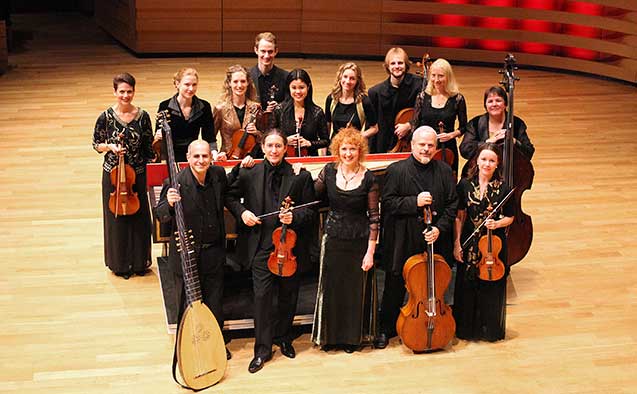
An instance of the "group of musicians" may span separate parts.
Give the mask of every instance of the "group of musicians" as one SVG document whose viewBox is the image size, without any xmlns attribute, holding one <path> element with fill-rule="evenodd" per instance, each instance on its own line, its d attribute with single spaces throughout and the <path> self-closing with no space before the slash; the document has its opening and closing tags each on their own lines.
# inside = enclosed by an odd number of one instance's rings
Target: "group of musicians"
<svg viewBox="0 0 637 394">
<path fill-rule="evenodd" d="M 223 328 L 222 294 L 225 253 L 224 206 L 238 219 L 238 249 L 253 278 L 255 339 L 254 356 L 248 368 L 251 373 L 259 371 L 272 356 L 274 343 L 285 357 L 296 357 L 291 329 L 299 291 L 299 277 L 320 256 L 320 272 L 312 341 L 323 350 L 340 349 L 350 353 L 359 349 L 365 334 L 364 310 L 368 273 L 377 260 L 385 272 L 385 284 L 379 311 L 379 330 L 374 341 L 375 348 L 385 348 L 396 332 L 396 322 L 405 298 L 403 268 L 407 259 L 424 251 L 431 243 L 456 274 L 445 294 L 445 302 L 452 305 L 458 339 L 497 341 L 505 336 L 506 274 L 496 280 L 483 280 L 476 269 L 483 252 L 478 247 L 478 237 L 462 245 L 480 225 L 502 238 L 500 257 L 506 265 L 506 228 L 513 220 L 512 199 L 502 204 L 510 189 L 502 181 L 502 153 L 508 96 L 504 89 L 493 86 L 484 92 L 485 113 L 468 121 L 465 102 L 448 61 L 439 58 L 428 69 L 425 78 L 408 72 L 411 64 L 403 48 L 389 49 L 383 62 L 389 78 L 367 90 L 359 67 L 354 63 L 343 63 L 323 109 L 313 102 L 313 86 L 309 74 L 301 68 L 287 72 L 273 64 L 278 51 L 275 35 L 265 31 L 254 38 L 257 65 L 248 70 L 239 65 L 228 67 L 219 104 L 214 107 L 196 95 L 199 76 L 194 68 L 183 68 L 174 75 L 175 95 L 158 106 L 169 113 L 175 160 L 189 163 L 178 175 L 178 190 L 165 183 L 154 214 L 162 222 L 174 222 L 174 204 L 180 200 L 186 222 L 195 240 L 203 299 Z M 98 116 L 93 137 L 93 148 L 105 154 L 102 180 L 105 264 L 117 276 L 145 275 L 150 265 L 150 213 L 146 190 L 146 163 L 167 153 L 154 151 L 153 144 L 164 139 L 159 124 L 154 134 L 149 114 L 132 103 L 135 92 L 135 78 L 126 72 L 112 79 L 116 103 Z M 271 235 L 281 224 L 296 232 L 297 273 L 288 277 L 278 276 L 268 268 L 269 255 L 278 245 Z M 138 195 L 140 208 L 134 212 L 113 211 L 110 201 L 115 182 L 112 173 L 123 162 L 132 167 L 134 176 L 128 194 Z M 366 153 L 385 153 L 403 141 L 412 155 L 388 166 L 381 191 L 375 175 L 364 165 Z M 284 157 L 332 154 L 337 160 L 324 166 L 316 180 L 303 167 L 290 165 Z M 297 206 L 319 200 L 329 208 L 319 248 L 316 237 L 317 207 L 278 210 L 288 196 Z M 523 121 L 515 116 L 512 141 L 529 160 L 534 152 Z M 169 262 L 181 276 L 180 258 L 174 237 L 170 241 Z M 236 158 L 244 159 L 228 175 L 212 162 Z M 458 152 L 469 161 L 458 184 Z M 446 162 L 434 159 L 441 148 L 447 148 L 452 158 Z M 413 116 L 398 121 L 397 117 L 405 108 L 416 108 Z M 433 213 L 429 224 L 423 220 L 425 208 Z M 239 151 L 235 137 L 238 131 L 242 138 Z M 455 139 L 463 135 L 459 150 Z M 252 136 L 254 144 L 242 146 Z M 496 215 L 488 213 L 501 204 Z M 220 133 L 221 147 L 215 140 Z"/>
</svg>

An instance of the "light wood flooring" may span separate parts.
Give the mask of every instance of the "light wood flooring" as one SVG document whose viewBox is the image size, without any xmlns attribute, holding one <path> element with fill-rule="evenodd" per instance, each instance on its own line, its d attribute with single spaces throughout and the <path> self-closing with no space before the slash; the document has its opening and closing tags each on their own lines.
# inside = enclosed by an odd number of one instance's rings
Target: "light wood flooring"
<svg viewBox="0 0 637 394">
<path fill-rule="evenodd" d="M 253 339 L 233 340 L 229 346 L 234 355 L 223 382 L 205 392 L 230 394 L 259 393 L 637 393 L 637 205 L 637 141 L 637 93 L 635 86 L 584 76 L 520 69 L 515 112 L 525 120 L 537 151 L 533 161 L 537 175 L 532 189 L 524 194 L 523 210 L 532 216 L 535 228 L 533 245 L 527 257 L 512 268 L 506 340 L 496 343 L 458 341 L 450 350 L 426 355 L 414 355 L 394 340 L 386 350 L 366 350 L 353 354 L 321 352 L 311 346 L 308 334 L 296 341 L 297 358 L 289 361 L 278 352 L 262 371 L 252 376 L 246 369 L 252 355 Z M 199 97 L 216 102 L 226 66 L 236 63 L 252 66 L 256 58 L 137 58 L 111 40 L 85 17 L 76 15 L 15 17 L 17 35 L 33 34 L 9 57 L 11 69 L 0 81 L 0 392 L 27 394 L 187 393 L 172 382 L 170 371 L 174 337 L 167 335 L 156 269 L 149 275 L 126 280 L 113 276 L 103 265 L 100 181 L 102 157 L 91 149 L 92 130 L 98 114 L 113 103 L 111 76 L 123 70 L 133 73 L 138 81 L 135 103 L 154 113 L 159 102 L 173 94 L 172 74 L 183 65 L 194 65 L 200 72 Z M 482 113 L 482 90 L 499 82 L 498 67 L 453 67 L 468 102 L 469 117 Z M 341 60 L 279 58 L 277 63 L 287 70 L 299 65 L 309 71 L 315 83 L 315 101 L 322 106 Z M 360 61 L 368 87 L 386 78 L 380 61 Z"/>
</svg>

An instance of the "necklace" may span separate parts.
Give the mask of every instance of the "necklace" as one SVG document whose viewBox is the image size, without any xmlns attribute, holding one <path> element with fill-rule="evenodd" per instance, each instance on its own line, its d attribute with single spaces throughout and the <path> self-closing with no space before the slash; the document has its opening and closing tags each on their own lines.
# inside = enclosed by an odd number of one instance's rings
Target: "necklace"
<svg viewBox="0 0 637 394">
<path fill-rule="evenodd" d="M 349 177 L 349 179 L 345 177 L 344 170 L 343 172 L 343 167 L 341 167 L 341 176 L 345 182 L 344 187 L 347 188 L 348 183 L 352 181 L 358 174 L 360 170 L 360 164 L 359 164 L 355 173 Z"/>
</svg>

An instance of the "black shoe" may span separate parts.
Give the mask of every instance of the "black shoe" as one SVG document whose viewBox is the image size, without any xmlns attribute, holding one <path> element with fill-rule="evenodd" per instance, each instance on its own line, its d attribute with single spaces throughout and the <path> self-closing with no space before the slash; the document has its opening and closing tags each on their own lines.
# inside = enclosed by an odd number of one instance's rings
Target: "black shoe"
<svg viewBox="0 0 637 394">
<path fill-rule="evenodd" d="M 252 360 L 249 365 L 248 370 L 251 373 L 255 373 L 262 369 L 265 363 L 271 359 L 272 355 L 266 356 L 268 357 L 262 356 L 255 356 Z"/>
<path fill-rule="evenodd" d="M 295 350 L 291 342 L 284 341 L 279 344 L 279 346 L 282 354 L 287 357 L 290 358 L 295 358 L 296 354 Z"/>
<path fill-rule="evenodd" d="M 374 347 L 378 349 L 383 349 L 387 347 L 389 341 L 386 334 L 385 333 L 381 333 L 375 338 L 374 343 Z"/>
<path fill-rule="evenodd" d="M 139 271 L 135 271 L 135 275 L 139 276 L 143 276 L 147 273 L 150 272 L 150 269 L 146 269 Z"/>
<path fill-rule="evenodd" d="M 226 346 L 226 359 L 229 360 L 232 358 L 232 355 L 228 348 Z"/>
<path fill-rule="evenodd" d="M 132 272 L 123 272 L 121 273 L 115 273 L 116 276 L 118 276 L 122 277 L 127 280 L 128 279 L 132 276 Z"/>
<path fill-rule="evenodd" d="M 360 348 L 359 346 L 355 345 L 344 345 L 343 350 L 347 353 L 349 354 L 354 353 L 354 352 L 359 350 Z"/>
</svg>

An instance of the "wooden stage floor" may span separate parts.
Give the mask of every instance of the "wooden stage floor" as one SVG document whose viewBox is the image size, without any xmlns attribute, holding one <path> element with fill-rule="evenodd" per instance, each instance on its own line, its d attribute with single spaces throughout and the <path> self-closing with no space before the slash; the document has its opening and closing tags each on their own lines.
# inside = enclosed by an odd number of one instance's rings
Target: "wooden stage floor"
<svg viewBox="0 0 637 394">
<path fill-rule="evenodd" d="M 637 174 L 636 155 L 637 93 L 634 86 L 590 77 L 520 69 L 515 112 L 525 120 L 537 151 L 533 161 L 536 173 L 534 187 L 524 195 L 524 209 L 535 221 L 534 241 L 528 256 L 511 271 L 506 340 L 496 343 L 458 341 L 450 350 L 426 355 L 414 355 L 394 340 L 386 350 L 366 350 L 353 354 L 321 352 L 312 347 L 307 334 L 296 341 L 297 358 L 289 361 L 278 352 L 262 371 L 252 376 L 246 369 L 252 355 L 253 339 L 233 340 L 229 346 L 234 355 L 223 382 L 207 391 L 227 394 L 262 393 L 624 393 L 637 392 L 637 278 L 635 260 L 637 253 Z M 170 370 L 174 340 L 166 331 L 155 264 L 151 275 L 124 280 L 114 276 L 103 265 L 100 178 L 102 158 L 90 148 L 94 123 L 99 113 L 114 102 L 110 80 L 115 72 L 128 71 L 138 77 L 136 104 L 153 112 L 161 100 L 173 95 L 172 74 L 183 65 L 195 65 L 201 74 L 199 96 L 215 103 L 219 94 L 225 67 L 238 62 L 252 66 L 255 58 L 135 58 L 94 26 L 91 20 L 77 15 L 15 17 L 16 35 L 25 40 L 10 57 L 11 70 L 0 78 L 0 208 L 1 215 L 0 252 L 2 267 L 0 278 L 0 393 L 100 393 L 186 393 L 172 382 Z M 482 90 L 499 82 L 498 67 L 456 67 L 455 71 L 468 102 L 469 117 L 482 112 Z M 278 64 L 287 69 L 304 66 L 314 78 L 316 103 L 323 105 L 340 60 L 280 58 Z M 361 61 L 368 87 L 385 78 L 380 61 Z"/>
</svg>

